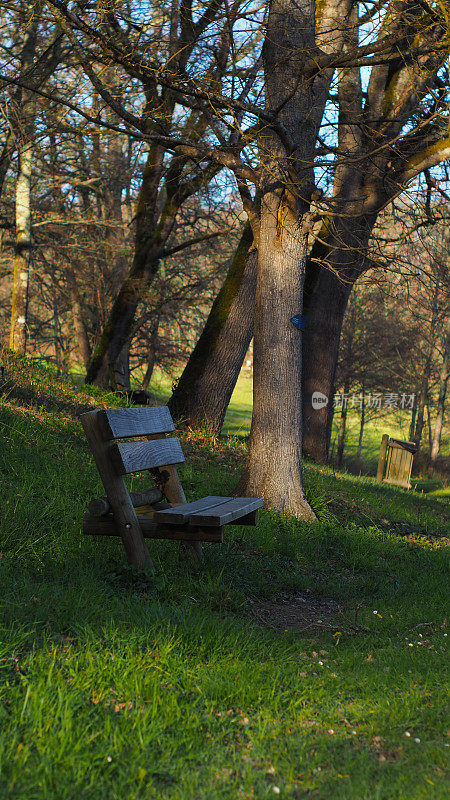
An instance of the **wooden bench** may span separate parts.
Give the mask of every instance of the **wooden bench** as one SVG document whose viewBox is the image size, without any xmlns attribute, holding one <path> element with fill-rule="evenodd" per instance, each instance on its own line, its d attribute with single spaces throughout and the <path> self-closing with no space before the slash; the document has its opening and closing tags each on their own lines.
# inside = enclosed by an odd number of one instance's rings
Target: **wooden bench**
<svg viewBox="0 0 450 800">
<path fill-rule="evenodd" d="M 122 409 L 96 410 L 82 414 L 80 418 L 106 493 L 106 497 L 94 499 L 89 504 L 83 516 L 83 533 L 94 535 L 121 536 L 129 563 L 139 568 L 152 564 L 145 540 L 152 538 L 179 540 L 191 545 L 201 554 L 201 541 L 222 542 L 224 525 L 228 524 L 255 525 L 263 499 L 208 496 L 188 504 L 175 466 L 185 461 L 179 440 L 175 438 L 165 438 L 165 434 L 174 432 L 174 426 L 168 407 L 163 406 Z M 123 475 L 149 470 L 155 485 L 146 491 L 128 492 Z M 114 441 L 133 438 L 135 441 Z"/>
</svg>

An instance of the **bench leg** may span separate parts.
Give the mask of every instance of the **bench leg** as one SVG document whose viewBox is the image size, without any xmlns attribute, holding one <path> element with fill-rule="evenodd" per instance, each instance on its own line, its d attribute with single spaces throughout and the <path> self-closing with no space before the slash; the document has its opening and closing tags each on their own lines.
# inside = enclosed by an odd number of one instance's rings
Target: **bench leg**
<svg viewBox="0 0 450 800">
<path fill-rule="evenodd" d="M 157 486 L 162 491 L 169 503 L 174 506 L 178 505 L 182 505 L 186 503 L 186 498 L 184 492 L 176 467 L 173 465 L 167 465 L 161 468 L 156 468 L 151 471 Z M 185 555 L 194 560 L 203 564 L 205 560 L 203 550 L 199 541 L 193 541 L 189 542 L 181 542 Z M 158 438 L 156 436 L 148 438 Z"/>
</svg>

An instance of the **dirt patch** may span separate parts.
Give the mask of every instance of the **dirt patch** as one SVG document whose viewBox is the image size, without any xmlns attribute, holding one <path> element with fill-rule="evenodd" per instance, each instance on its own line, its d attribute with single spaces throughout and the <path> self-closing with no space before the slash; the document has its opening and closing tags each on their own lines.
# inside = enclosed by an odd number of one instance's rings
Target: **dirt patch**
<svg viewBox="0 0 450 800">
<path fill-rule="evenodd" d="M 258 623 L 276 630 L 286 630 L 290 629 L 305 630 L 323 629 L 332 630 L 339 628 L 338 617 L 341 609 L 338 603 L 332 599 L 315 597 L 308 594 L 298 594 L 271 601 L 250 601 L 250 611 Z"/>
</svg>

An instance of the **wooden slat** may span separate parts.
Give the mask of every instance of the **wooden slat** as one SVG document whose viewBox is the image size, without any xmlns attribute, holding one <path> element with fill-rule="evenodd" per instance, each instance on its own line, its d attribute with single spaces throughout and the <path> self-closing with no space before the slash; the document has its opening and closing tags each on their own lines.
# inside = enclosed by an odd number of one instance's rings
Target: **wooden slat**
<svg viewBox="0 0 450 800">
<path fill-rule="evenodd" d="M 264 504 L 262 498 L 235 498 L 219 506 L 217 511 L 214 509 L 202 511 L 190 515 L 189 524 L 200 526 L 222 526 L 230 523 L 236 520 L 237 525 L 240 517 L 245 516 L 259 508 Z"/>
<path fill-rule="evenodd" d="M 150 407 L 119 409 L 108 409 L 100 412 L 99 421 L 102 427 L 102 433 L 106 439 L 112 439 L 151 435 L 162 433 L 172 433 L 175 429 L 168 406 L 159 407 Z"/>
<path fill-rule="evenodd" d="M 120 474 L 127 474 L 157 467 L 176 464 L 184 462 L 184 457 L 179 440 L 175 438 L 145 441 L 141 441 L 125 443 L 116 443 L 110 446 L 110 454 Z"/>
<path fill-rule="evenodd" d="M 376 480 L 381 483 L 384 473 L 386 458 L 386 454 L 388 445 L 389 437 L 386 433 L 382 437 L 378 466 Z"/>
<path fill-rule="evenodd" d="M 391 453 L 392 453 L 391 457 L 390 466 L 389 472 L 387 476 L 390 480 L 396 481 L 398 477 L 398 463 L 399 457 L 401 450 L 398 448 L 391 448 Z"/>
<path fill-rule="evenodd" d="M 156 518 L 167 524 L 182 524 L 187 523 L 192 513 L 218 507 L 220 505 L 233 499 L 229 497 L 208 496 L 199 500 L 162 511 L 156 512 Z"/>
<path fill-rule="evenodd" d="M 414 455 L 418 451 L 418 447 L 416 443 L 408 441 L 404 441 L 395 439 L 389 439 L 389 446 L 394 447 L 399 447 L 409 452 Z"/>
<path fill-rule="evenodd" d="M 223 527 L 208 527 L 204 529 L 200 527 L 163 525 L 155 522 L 154 517 L 137 516 L 142 536 L 147 539 L 168 539 L 181 541 L 187 544 L 191 542 L 196 543 L 204 541 L 221 543 L 223 539 Z M 92 517 L 87 511 L 83 519 L 83 534 L 90 535 L 119 536 L 119 530 L 111 514 L 101 517 Z"/>
</svg>

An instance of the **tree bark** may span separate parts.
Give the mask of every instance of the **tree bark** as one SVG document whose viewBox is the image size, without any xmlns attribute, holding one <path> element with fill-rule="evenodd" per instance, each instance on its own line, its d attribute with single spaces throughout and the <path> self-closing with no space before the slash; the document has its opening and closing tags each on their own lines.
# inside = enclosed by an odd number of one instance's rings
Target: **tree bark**
<svg viewBox="0 0 450 800">
<path fill-rule="evenodd" d="M 433 466 L 436 464 L 440 448 L 441 438 L 445 409 L 445 404 L 448 381 L 450 376 L 450 317 L 447 323 L 446 340 L 444 344 L 444 349 L 442 366 L 440 374 L 438 402 L 437 405 L 437 413 L 430 456 L 430 459 Z"/>
<path fill-rule="evenodd" d="M 316 6 L 309 0 L 272 0 L 263 51 L 266 109 L 276 113 L 290 140 L 289 146 L 267 128 L 260 136 L 258 143 L 261 164 L 266 179 L 263 183 L 258 244 L 258 273 L 256 293 L 254 333 L 254 402 L 247 463 L 237 491 L 262 495 L 266 505 L 308 519 L 315 518 L 303 494 L 301 465 L 302 433 L 301 397 L 302 389 L 302 335 L 289 320 L 302 311 L 308 232 L 311 228 L 310 203 L 316 194 L 313 166 L 316 140 L 325 107 L 332 70 L 319 71 L 313 79 L 307 75 L 319 51 L 329 53 L 341 51 L 344 40 L 344 27 L 340 21 L 347 16 L 352 3 L 321 3 L 316 30 Z"/>
<path fill-rule="evenodd" d="M 22 353 L 26 351 L 27 331 L 27 319 L 30 263 L 31 237 L 31 187 L 32 153 L 31 143 L 28 142 L 20 148 L 18 174 L 16 184 L 16 203 L 15 210 L 16 232 L 16 240 L 13 273 L 12 302 L 10 333 L 10 349 Z"/>
<path fill-rule="evenodd" d="M 253 236 L 249 223 L 245 227 L 224 283 L 214 302 L 203 331 L 192 353 L 169 402 L 169 407 L 174 418 L 194 428 L 204 427 L 215 436 L 220 434 L 228 405 L 253 334 L 253 321 L 257 266 L 257 249 L 249 250 L 253 241 Z"/>
<path fill-rule="evenodd" d="M 304 519 L 314 519 L 314 515 L 304 497 L 301 466 L 301 437 L 302 427 L 299 388 L 301 384 L 301 335 L 290 321 L 301 306 L 301 297 L 303 276 L 301 266 L 305 264 L 307 235 L 294 214 L 286 212 L 282 239 L 278 239 L 277 222 L 280 197 L 269 193 L 262 200 L 254 331 L 254 383 L 253 412 L 247 461 L 237 492 L 251 496 L 263 496 L 265 504 L 280 511 L 290 513 Z"/>
</svg>

